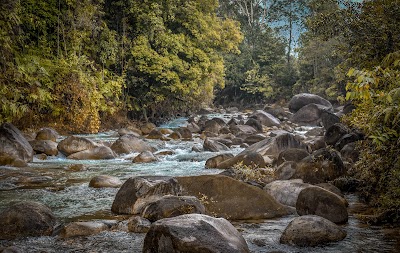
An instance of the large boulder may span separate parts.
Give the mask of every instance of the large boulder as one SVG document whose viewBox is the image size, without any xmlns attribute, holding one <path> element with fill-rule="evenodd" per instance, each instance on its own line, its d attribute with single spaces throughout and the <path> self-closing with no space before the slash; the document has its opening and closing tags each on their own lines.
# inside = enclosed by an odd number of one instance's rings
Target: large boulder
<svg viewBox="0 0 400 253">
<path fill-rule="evenodd" d="M 112 144 L 111 149 L 117 154 L 127 154 L 135 152 L 154 151 L 154 148 L 149 145 L 148 143 L 143 140 L 142 139 L 130 134 L 128 134 L 122 136 L 118 139 Z"/>
<path fill-rule="evenodd" d="M 37 154 L 41 154 L 42 153 L 51 156 L 55 156 L 58 154 L 57 143 L 51 140 L 34 140 L 29 142 L 33 149 Z"/>
<path fill-rule="evenodd" d="M 261 124 L 268 127 L 275 126 L 279 126 L 281 123 L 279 119 L 269 113 L 266 112 L 262 110 L 256 110 L 250 117 L 250 118 L 254 118 L 258 120 Z"/>
<path fill-rule="evenodd" d="M 277 180 L 270 183 L 265 186 L 264 189 L 266 191 L 276 200 L 280 203 L 286 205 L 294 207 L 296 206 L 296 204 L 298 196 L 302 190 L 312 185 L 305 183 L 302 182 L 302 180 L 297 179 L 295 180 Z"/>
<path fill-rule="evenodd" d="M 157 157 L 155 157 L 153 153 L 149 151 L 145 151 L 136 156 L 133 160 L 134 163 L 149 163 L 153 162 L 158 161 Z"/>
<path fill-rule="evenodd" d="M 10 123 L 3 123 L 0 127 L 0 165 L 24 166 L 27 162 L 31 162 L 33 159 L 33 149 L 29 143 L 22 134 L 15 126 Z"/>
<path fill-rule="evenodd" d="M 182 188 L 183 194 L 195 196 L 203 201 L 206 208 L 207 213 L 220 217 L 228 218 L 234 220 L 259 219 L 263 219 L 279 217 L 287 214 L 288 212 L 286 208 L 275 200 L 266 192 L 259 188 L 222 175 L 204 175 L 200 176 L 177 177 L 177 179 Z"/>
<path fill-rule="evenodd" d="M 328 109 L 327 107 L 317 104 L 308 104 L 300 109 L 294 114 L 293 114 L 291 118 L 291 122 L 301 125 L 310 126 L 318 126 L 320 125 L 322 120 L 322 116 Z"/>
<path fill-rule="evenodd" d="M 285 161 L 287 162 L 284 162 L 277 167 L 274 172 L 274 176 L 276 180 L 288 180 L 294 178 L 293 176 L 296 174 L 297 166 L 297 162 L 289 161 Z"/>
<path fill-rule="evenodd" d="M 63 228 L 60 235 L 63 238 L 67 238 L 81 236 L 88 236 L 92 235 L 97 234 L 103 231 L 108 230 L 108 226 L 104 223 L 100 222 L 86 221 L 88 222 L 74 222 L 70 223 Z"/>
<path fill-rule="evenodd" d="M 364 136 L 358 133 L 352 132 L 351 133 L 343 135 L 336 143 L 335 145 L 335 149 L 340 151 L 342 148 L 348 144 L 356 142 L 363 139 L 364 137 Z"/>
<path fill-rule="evenodd" d="M 97 147 L 91 148 L 87 150 L 85 150 L 78 152 L 72 154 L 67 157 L 68 159 L 81 160 L 100 160 L 113 159 L 115 158 L 115 154 L 112 149 L 106 146 L 99 146 Z"/>
<path fill-rule="evenodd" d="M 261 133 L 257 133 L 259 134 L 254 134 L 249 136 L 244 139 L 244 143 L 251 145 L 255 144 L 256 143 L 264 140 L 268 138 L 267 136 Z"/>
<path fill-rule="evenodd" d="M 158 129 L 154 128 L 156 129 L 151 130 L 151 132 L 145 137 L 148 139 L 162 139 L 164 136 L 162 132 Z"/>
<path fill-rule="evenodd" d="M 192 131 L 187 127 L 181 127 L 175 130 L 175 131 L 181 135 L 182 139 L 188 140 L 192 139 Z M 192 130 L 194 130 L 193 128 Z"/>
<path fill-rule="evenodd" d="M 284 231 L 280 239 L 281 243 L 295 246 L 308 247 L 312 247 L 331 242 L 341 241 L 346 237 L 347 233 L 337 225 L 330 221 L 321 217 L 313 215 L 307 215 L 305 216 L 298 217 L 291 221 Z"/>
<path fill-rule="evenodd" d="M 217 152 L 224 151 L 228 151 L 231 149 L 224 144 L 218 141 L 209 139 L 210 138 L 206 138 L 203 144 L 203 149 L 206 151 Z"/>
<path fill-rule="evenodd" d="M 117 188 L 121 186 L 122 185 L 122 181 L 119 178 L 107 175 L 98 175 L 100 176 L 96 176 L 90 180 L 89 185 L 89 187 L 96 188 Z"/>
<path fill-rule="evenodd" d="M 141 214 L 142 217 L 147 219 L 152 222 L 165 218 L 169 218 L 185 214 L 197 213 L 201 214 L 205 214 L 205 208 L 201 202 L 196 197 L 190 196 L 178 196 L 171 195 L 167 196 L 164 196 L 157 200 L 148 204 L 143 210 Z"/>
<path fill-rule="evenodd" d="M 111 208 L 112 212 L 119 214 L 137 214 L 141 213 L 144 207 L 149 203 L 160 198 L 165 195 L 176 195 L 180 194 L 181 190 L 177 180 L 171 177 L 151 176 L 146 177 L 136 177 L 128 179 L 121 187 L 116 195 Z"/>
<path fill-rule="evenodd" d="M 50 209 L 46 206 L 40 203 L 28 201 L 18 203 L 7 208 L 0 213 L 0 239 L 14 239 L 19 237 L 34 236 L 47 236 L 52 234 L 57 222 L 56 218 Z"/>
<path fill-rule="evenodd" d="M 340 118 L 338 116 L 331 112 L 327 111 L 323 111 L 321 114 L 321 121 L 322 125 L 326 130 L 330 128 L 333 125 L 337 123 L 340 123 Z"/>
<path fill-rule="evenodd" d="M 55 142 L 59 136 L 59 135 L 56 130 L 55 130 L 51 128 L 42 128 L 37 132 L 35 140 L 49 140 Z"/>
<path fill-rule="evenodd" d="M 315 104 L 322 105 L 329 108 L 332 108 L 332 104 L 327 100 L 317 95 L 306 93 L 302 93 L 294 96 L 292 98 L 289 102 L 289 105 L 288 105 L 290 112 L 294 113 L 296 112 L 303 107 L 309 104 Z"/>
<path fill-rule="evenodd" d="M 143 124 L 145 125 L 142 125 L 140 129 L 141 131 L 144 135 L 148 135 L 152 130 L 156 128 L 156 125 L 150 122 L 147 123 Z"/>
<path fill-rule="evenodd" d="M 297 165 L 296 171 L 292 178 L 298 178 L 303 179 L 304 182 L 315 184 L 333 180 L 337 178 L 345 175 L 347 170 L 342 160 L 340 153 L 336 150 L 327 148 L 323 148 L 313 152 L 310 156 L 308 156 L 301 161 Z"/>
<path fill-rule="evenodd" d="M 275 158 L 278 158 L 279 154 L 283 151 L 287 149 L 292 148 L 305 149 L 306 145 L 303 144 L 300 138 L 290 133 L 282 133 L 274 137 L 269 138 L 254 144 L 240 153 L 257 152 L 263 156 L 267 156 Z"/>
<path fill-rule="evenodd" d="M 150 228 L 151 224 L 152 223 L 148 220 L 139 216 L 132 216 L 128 221 L 128 230 L 129 232 L 140 233 L 147 233 Z"/>
<path fill-rule="evenodd" d="M 206 162 L 205 164 L 205 168 L 217 168 L 220 163 L 234 157 L 234 155 L 229 153 L 225 154 L 221 154 L 214 157 L 209 158 Z"/>
<path fill-rule="evenodd" d="M 153 223 L 144 240 L 143 253 L 162 253 L 166 252 L 173 253 L 187 252 L 196 253 L 219 253 L 223 252 L 236 253 L 250 253 L 248 247 L 243 237 L 228 221 L 222 218 L 216 218 L 199 214 L 188 214 L 171 218 L 163 219 Z"/>
<path fill-rule="evenodd" d="M 72 136 L 70 136 L 58 143 L 58 150 L 66 156 L 70 156 L 72 154 L 82 151 L 90 149 L 92 149 L 98 146 L 95 142 L 86 138 L 82 137 Z"/>
<path fill-rule="evenodd" d="M 331 221 L 335 223 L 343 223 L 347 222 L 348 218 L 348 214 L 346 206 L 346 202 L 339 196 L 329 191 L 317 186 L 311 186 L 313 187 L 308 187 L 302 190 L 298 196 L 296 204 L 296 210 L 299 215 L 306 215 L 311 214 L 320 216 Z"/>
</svg>

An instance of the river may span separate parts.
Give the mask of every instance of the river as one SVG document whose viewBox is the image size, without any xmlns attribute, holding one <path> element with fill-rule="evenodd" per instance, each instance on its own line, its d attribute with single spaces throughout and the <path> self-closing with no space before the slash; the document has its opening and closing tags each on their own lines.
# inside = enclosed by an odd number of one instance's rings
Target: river
<svg viewBox="0 0 400 253">
<path fill-rule="evenodd" d="M 202 145 L 199 137 L 191 141 L 168 141 L 150 140 L 149 142 L 159 150 L 172 150 L 174 154 L 160 157 L 160 161 L 154 163 L 136 164 L 126 160 L 138 154 L 131 154 L 111 160 L 91 160 L 79 161 L 67 159 L 61 155 L 43 160 L 37 158 L 25 168 L 0 167 L 0 211 L 15 202 L 25 200 L 34 200 L 48 205 L 60 221 L 65 224 L 71 221 L 94 220 L 120 220 L 127 217 L 116 216 L 111 211 L 111 205 L 118 189 L 108 188 L 96 189 L 88 187 L 89 180 L 95 176 L 105 174 L 118 177 L 123 181 L 131 177 L 142 175 L 184 176 L 191 175 L 216 174 L 222 171 L 204 168 L 205 161 L 218 153 L 206 152 L 193 152 L 191 147 Z M 356 195 L 345 195 L 350 204 L 349 209 L 349 222 L 342 227 L 347 231 L 347 237 L 343 241 L 313 248 L 299 248 L 279 244 L 279 237 L 287 225 L 296 216 L 289 216 L 277 219 L 248 222 L 233 222 L 245 238 L 252 252 L 400 252 L 400 233 L 398 229 L 369 226 L 357 220 L 354 215 L 363 208 Z M 0 240 L 0 247 L 14 245 L 25 252 L 141 252 L 144 235 L 119 231 L 107 231 L 93 236 L 64 239 L 47 236 L 14 240 L 10 241 Z M 112 131 L 93 135 L 80 135 L 99 142 L 111 143 L 118 138 L 117 132 Z M 168 128 L 177 127 L 185 123 L 185 119 L 178 119 L 162 126 Z M 239 153 L 242 149 L 238 147 L 231 150 L 233 154 Z M 76 169 L 75 164 L 83 164 Z"/>
</svg>

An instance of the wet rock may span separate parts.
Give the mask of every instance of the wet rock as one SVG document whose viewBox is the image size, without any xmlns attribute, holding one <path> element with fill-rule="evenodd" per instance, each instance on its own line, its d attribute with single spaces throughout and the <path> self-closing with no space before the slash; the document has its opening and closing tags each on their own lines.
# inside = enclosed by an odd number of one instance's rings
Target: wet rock
<svg viewBox="0 0 400 253">
<path fill-rule="evenodd" d="M 203 144 L 203 149 L 206 151 L 216 152 L 223 151 L 228 151 L 231 149 L 224 144 L 218 141 L 215 141 L 208 138 L 206 138 Z"/>
<path fill-rule="evenodd" d="M 22 134 L 15 126 L 10 123 L 4 123 L 0 125 L 0 165 L 8 165 L 20 167 L 26 166 L 27 163 L 33 161 L 33 150 L 30 144 Z"/>
<path fill-rule="evenodd" d="M 58 150 L 66 156 L 70 156 L 72 154 L 97 147 L 97 144 L 92 141 L 88 139 L 83 137 L 70 136 L 58 143 Z"/>
<path fill-rule="evenodd" d="M 154 156 L 152 152 L 148 151 L 144 151 L 134 158 L 133 161 L 135 163 L 148 163 L 158 161 L 158 159 Z"/>
<path fill-rule="evenodd" d="M 220 124 L 214 119 L 206 121 L 204 126 L 202 130 L 204 132 L 209 132 L 215 134 L 219 134 L 220 129 L 222 128 Z"/>
<path fill-rule="evenodd" d="M 88 236 L 100 233 L 100 232 L 108 230 L 108 226 L 105 224 L 101 222 L 87 221 L 89 222 L 72 222 L 65 226 L 61 232 L 60 236 L 63 238 L 67 238 L 79 236 Z"/>
<path fill-rule="evenodd" d="M 34 236 L 38 236 L 51 235 L 56 225 L 56 218 L 50 209 L 46 206 L 38 202 L 24 201 L 11 206 L 7 208 L 0 213 L 0 239 L 13 239 L 21 237 Z"/>
<path fill-rule="evenodd" d="M 142 134 L 141 130 L 136 128 L 122 128 L 118 130 L 118 135 L 121 136 L 129 134 L 137 137 L 140 137 Z"/>
<path fill-rule="evenodd" d="M 41 128 L 37 133 L 35 139 L 38 140 L 50 140 L 54 142 L 56 142 L 59 135 L 57 131 L 52 128 L 47 128 Z"/>
<path fill-rule="evenodd" d="M 263 128 L 261 122 L 254 118 L 250 118 L 246 121 L 245 125 L 251 126 L 252 127 L 259 132 L 263 132 Z"/>
<path fill-rule="evenodd" d="M 135 152 L 154 151 L 154 148 L 152 147 L 147 143 L 143 140 L 133 135 L 128 134 L 123 136 L 122 136 L 118 139 L 112 144 L 111 149 L 117 154 L 127 154 Z"/>
<path fill-rule="evenodd" d="M 220 218 L 214 218 L 209 216 L 198 214 L 188 214 L 172 218 L 162 219 L 152 224 L 149 231 L 146 235 L 144 242 L 143 253 L 162 253 L 167 252 L 176 253 L 181 252 L 202 253 L 206 252 L 211 253 L 223 252 L 238 253 L 250 253 L 248 247 L 243 237 L 227 220 Z"/>
<path fill-rule="evenodd" d="M 329 108 L 332 108 L 332 104 L 327 100 L 317 95 L 306 93 L 302 93 L 294 96 L 292 98 L 289 102 L 289 105 L 288 105 L 290 112 L 294 113 L 301 109 L 303 107 L 309 104 L 315 104 L 322 105 Z"/>
<path fill-rule="evenodd" d="M 112 149 L 106 146 L 99 146 L 97 147 L 82 151 L 78 152 L 72 154 L 67 157 L 68 159 L 81 160 L 98 160 L 109 159 L 113 159 L 116 157 L 115 154 Z"/>
<path fill-rule="evenodd" d="M 174 140 L 178 140 L 182 138 L 181 134 L 178 132 L 174 132 L 169 135 L 167 136 L 170 138 Z"/>
<path fill-rule="evenodd" d="M 140 130 L 142 131 L 142 134 L 147 135 L 154 129 L 156 128 L 156 125 L 152 123 L 146 123 L 142 126 L 141 126 Z"/>
<path fill-rule="evenodd" d="M 71 171 L 80 172 L 78 171 L 83 171 L 87 170 L 87 167 L 85 165 L 81 164 L 71 164 L 73 165 L 69 165 L 67 168 L 67 170 Z"/>
<path fill-rule="evenodd" d="M 299 163 L 298 163 L 296 172 L 293 178 L 301 178 L 305 182 L 315 184 L 333 180 L 336 178 L 343 176 L 346 172 L 346 168 L 341 158 L 340 153 L 332 149 L 324 148 L 314 152 L 309 156 L 305 158 Z"/>
<path fill-rule="evenodd" d="M 246 153 L 241 153 L 234 157 L 218 163 L 216 168 L 221 169 L 227 169 L 231 168 L 236 164 L 241 163 L 242 165 L 262 168 L 266 167 L 266 164 L 264 159 L 259 153 L 253 152 L 248 152 Z"/>
<path fill-rule="evenodd" d="M 204 115 L 211 114 L 213 113 L 213 109 L 211 108 L 203 108 L 201 109 L 195 114 L 200 115 Z"/>
<path fill-rule="evenodd" d="M 122 185 L 122 181 L 119 178 L 107 175 L 100 175 L 91 179 L 91 180 L 89 183 L 89 187 L 98 188 L 117 188 L 121 186 Z"/>
<path fill-rule="evenodd" d="M 58 153 L 57 145 L 59 145 L 55 142 L 50 140 L 34 140 L 29 142 L 33 149 L 37 154 L 43 153 L 50 156 L 56 156 Z"/>
<path fill-rule="evenodd" d="M 165 218 L 169 218 L 174 217 L 185 214 L 189 214 L 193 213 L 204 214 L 205 212 L 205 208 L 201 202 L 195 197 L 191 196 L 164 196 L 159 199 L 155 200 L 155 201 L 148 204 L 144 209 L 141 214 L 141 216 L 147 219 L 152 222 Z"/>
<path fill-rule="evenodd" d="M 318 126 L 320 125 L 322 120 L 322 116 L 328 109 L 328 108 L 321 105 L 315 104 L 308 104 L 300 109 L 294 114 L 292 116 L 290 120 L 292 122 L 300 125 L 309 126 Z"/>
<path fill-rule="evenodd" d="M 161 133 L 161 131 L 157 129 L 153 129 L 146 137 L 148 139 L 161 139 L 165 136 Z"/>
<path fill-rule="evenodd" d="M 163 156 L 174 155 L 175 153 L 174 151 L 170 150 L 159 150 L 161 151 L 156 151 L 158 152 L 154 153 L 154 155 L 159 156 Z"/>
<path fill-rule="evenodd" d="M 113 203 L 111 208 L 112 212 L 119 214 L 139 214 L 146 205 L 152 201 L 156 200 L 165 195 L 178 195 L 181 191 L 180 187 L 176 179 L 169 177 L 151 176 L 146 177 L 136 177 L 128 179 L 121 187 L 116 196 Z"/>
<path fill-rule="evenodd" d="M 262 219 L 279 217 L 288 213 L 287 208 L 276 201 L 266 192 L 261 189 L 223 175 L 204 175 L 202 176 L 198 176 L 178 177 L 177 179 L 183 190 L 183 194 L 194 196 L 202 200 L 208 214 L 210 214 L 234 220 L 257 219 Z"/>
<path fill-rule="evenodd" d="M 280 243 L 303 247 L 312 247 L 331 242 L 342 241 L 346 236 L 346 232 L 338 226 L 330 221 L 321 217 L 313 215 L 308 215 L 304 216 L 298 217 L 291 221 L 283 233 L 280 239 Z"/>
<path fill-rule="evenodd" d="M 128 219 L 128 230 L 129 232 L 140 233 L 146 233 L 149 231 L 151 224 L 151 222 L 147 219 L 140 216 L 134 216 Z"/>
<path fill-rule="evenodd" d="M 193 139 L 192 138 L 192 133 L 190 129 L 186 127 L 181 127 L 175 130 L 175 131 L 179 133 L 181 135 L 182 139 L 189 140 Z"/>
<path fill-rule="evenodd" d="M 234 157 L 234 155 L 229 153 L 228 154 L 224 154 L 218 155 L 214 157 L 208 159 L 205 164 L 205 168 L 217 168 L 220 163 Z"/>
<path fill-rule="evenodd" d="M 322 127 L 317 127 L 313 128 L 306 132 L 305 135 L 306 137 L 310 137 L 323 136 L 324 134 L 324 128 Z"/>
<path fill-rule="evenodd" d="M 337 123 L 328 128 L 325 134 L 325 142 L 329 145 L 335 145 L 336 143 L 341 137 L 350 132 L 350 131 L 346 125 L 339 123 Z"/>
<path fill-rule="evenodd" d="M 305 183 L 300 179 L 296 179 L 294 180 L 280 180 L 274 181 L 268 184 L 264 187 L 264 190 L 268 192 L 272 197 L 280 203 L 284 205 L 293 206 L 291 207 L 296 207 L 296 203 L 299 195 L 302 190 L 312 185 Z"/>
<path fill-rule="evenodd" d="M 289 148 L 289 149 L 284 150 L 281 152 L 280 153 L 277 160 L 277 164 L 278 166 L 284 162 L 287 161 L 291 161 L 298 162 L 305 158 L 305 157 L 309 156 L 309 153 L 304 149 L 293 148 Z"/>
<path fill-rule="evenodd" d="M 190 131 L 193 133 L 199 133 L 201 132 L 201 128 L 194 122 L 190 123 L 187 126 L 187 127 L 189 130 Z"/>
<path fill-rule="evenodd" d="M 311 214 L 320 216 L 331 221 L 335 223 L 346 223 L 348 219 L 348 214 L 345 203 L 342 198 L 335 194 L 320 187 L 313 186 L 315 187 L 308 187 L 302 190 L 298 196 L 296 204 L 296 210 L 299 215 L 306 215 Z"/>
<path fill-rule="evenodd" d="M 269 127 L 276 126 L 280 126 L 281 124 L 280 120 L 274 116 L 262 110 L 256 110 L 250 117 L 250 118 L 254 118 L 258 120 L 262 125 Z"/>
</svg>

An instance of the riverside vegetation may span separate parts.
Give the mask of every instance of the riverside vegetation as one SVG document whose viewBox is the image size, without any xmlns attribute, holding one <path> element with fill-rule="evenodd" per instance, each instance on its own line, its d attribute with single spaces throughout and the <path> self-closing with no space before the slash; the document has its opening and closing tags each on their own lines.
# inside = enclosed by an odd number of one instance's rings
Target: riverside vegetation
<svg viewBox="0 0 400 253">
<path fill-rule="evenodd" d="M 22 130 L 37 129 L 44 126 L 53 128 L 64 133 L 95 133 L 105 129 L 128 124 L 129 120 L 135 120 L 139 126 L 149 122 L 158 123 L 179 115 L 192 115 L 194 111 L 212 105 L 235 106 L 242 108 L 275 103 L 285 104 L 293 95 L 305 92 L 320 95 L 335 104 L 345 104 L 342 121 L 354 131 L 344 130 L 350 140 L 360 132 L 367 137 L 358 141 L 359 159 L 349 169 L 347 175 L 360 182 L 357 188 L 364 200 L 376 209 L 375 221 L 390 223 L 399 221 L 400 143 L 400 4 L 395 0 L 357 1 L 335 0 L 322 1 L 312 0 L 290 1 L 283 0 L 263 1 L 258 0 L 220 1 L 116 1 L 32 0 L 26 1 L 6 0 L 0 2 L 0 123 L 10 122 Z M 3 162 L 24 165 L 24 159 L 10 162 L 1 154 Z M 320 106 L 311 105 L 306 112 L 313 110 L 320 116 Z M 246 178 L 252 175 L 248 170 L 249 163 L 242 168 Z M 344 147 L 334 142 L 335 149 Z M 270 174 L 266 171 L 255 174 L 258 179 L 261 173 Z M 248 123 L 257 130 L 258 124 Z M 224 161 L 223 166 L 232 166 Z"/>
</svg>

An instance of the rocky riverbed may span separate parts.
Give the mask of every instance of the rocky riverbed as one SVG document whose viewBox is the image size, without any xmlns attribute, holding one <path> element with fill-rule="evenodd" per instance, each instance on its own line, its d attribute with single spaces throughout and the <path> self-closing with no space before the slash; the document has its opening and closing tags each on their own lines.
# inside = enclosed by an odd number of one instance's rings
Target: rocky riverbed
<svg viewBox="0 0 400 253">
<path fill-rule="evenodd" d="M 399 248 L 399 230 L 369 226 L 356 219 L 356 214 L 365 211 L 354 192 L 358 181 L 347 178 L 347 171 L 358 158 L 354 143 L 363 138 L 362 134 L 340 123 L 339 118 L 346 110 L 335 108 L 326 100 L 311 94 L 299 94 L 292 99 L 287 107 L 271 106 L 258 110 L 241 112 L 236 108 L 204 110 L 189 118 L 181 118 L 159 127 L 146 123 L 139 128 L 119 129 L 94 135 L 59 136 L 53 129 L 43 129 L 34 135 L 24 135 L 9 123 L 1 125 L 0 170 L 0 252 L 165 252 L 170 249 L 194 252 L 261 252 L 396 252 Z"/>
</svg>

